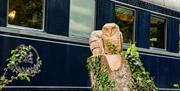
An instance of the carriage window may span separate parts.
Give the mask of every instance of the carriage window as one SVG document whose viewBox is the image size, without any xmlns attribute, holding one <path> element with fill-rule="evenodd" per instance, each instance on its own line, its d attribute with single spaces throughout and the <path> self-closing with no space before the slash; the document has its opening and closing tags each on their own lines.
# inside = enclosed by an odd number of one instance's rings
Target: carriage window
<svg viewBox="0 0 180 91">
<path fill-rule="evenodd" d="M 72 36 L 78 36 L 86 38 L 89 38 L 90 33 L 94 30 L 95 20 L 95 0 L 71 0 L 70 7 L 70 22 L 69 29 L 70 27 L 69 35 Z"/>
<path fill-rule="evenodd" d="M 150 36 L 150 41 L 151 47 L 159 48 L 164 49 L 165 49 L 165 35 L 166 31 L 165 33 L 166 27 L 166 19 L 165 19 L 161 17 L 151 16 L 151 21 Z"/>
<path fill-rule="evenodd" d="M 124 7 L 116 6 L 115 11 L 115 23 L 119 25 L 117 26 L 119 26 L 122 33 L 123 33 L 124 43 L 128 43 L 133 42 L 135 36 L 134 35 L 134 22 L 135 18 L 134 20 L 135 11 L 132 10 Z"/>
<path fill-rule="evenodd" d="M 44 0 L 9 0 L 8 22 L 11 25 L 13 25 L 25 27 L 38 29 L 42 29 L 43 25 L 43 13 L 44 9 L 43 11 Z"/>
</svg>

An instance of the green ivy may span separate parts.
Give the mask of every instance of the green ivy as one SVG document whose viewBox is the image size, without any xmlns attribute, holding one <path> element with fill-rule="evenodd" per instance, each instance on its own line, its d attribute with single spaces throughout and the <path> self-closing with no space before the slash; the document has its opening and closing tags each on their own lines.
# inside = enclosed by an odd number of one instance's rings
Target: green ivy
<svg viewBox="0 0 180 91">
<path fill-rule="evenodd" d="M 110 41 L 106 42 L 107 47 L 108 51 L 109 51 L 113 54 L 120 54 L 120 51 L 118 51 L 116 46 L 110 42 L 108 42 Z"/>
<path fill-rule="evenodd" d="M 133 89 L 140 91 L 157 91 L 157 87 L 155 86 L 154 82 L 150 76 L 149 72 L 147 72 L 143 66 L 143 64 L 140 59 L 139 52 L 138 52 L 136 47 L 135 44 L 133 44 L 130 46 L 131 47 L 127 49 L 126 58 L 127 59 L 130 66 L 131 72 L 132 73 L 133 85 L 132 90 L 135 90 Z"/>
<path fill-rule="evenodd" d="M 175 83 L 171 86 L 174 88 L 180 88 L 180 85 L 177 83 Z"/>
<path fill-rule="evenodd" d="M 116 46 L 117 45 L 115 45 L 112 43 L 108 41 L 109 42 L 106 42 L 107 47 L 108 51 L 112 53 L 112 54 L 125 56 L 125 52 L 123 51 L 119 51 Z"/>
<path fill-rule="evenodd" d="M 8 84 L 12 82 L 14 81 L 12 80 L 28 80 L 26 81 L 30 82 L 30 77 L 34 77 L 36 74 L 40 72 L 40 69 L 42 62 L 40 59 L 38 54 L 36 50 L 31 46 L 19 45 L 21 46 L 18 46 L 15 50 L 11 50 L 11 55 L 6 61 L 8 62 L 5 68 L 4 67 L 4 72 L 2 76 L 0 78 L 0 91 Z M 35 57 L 33 57 L 33 53 L 37 55 L 35 56 L 37 57 L 36 60 L 32 58 L 35 58 Z M 25 66 L 26 64 L 32 66 Z M 24 66 L 21 66 L 22 65 Z"/>
<path fill-rule="evenodd" d="M 100 56 L 95 56 L 97 57 L 92 57 L 88 59 L 87 67 L 91 74 L 89 75 L 92 75 L 94 80 L 95 80 L 95 83 L 92 87 L 93 91 L 111 91 L 109 90 L 113 91 L 116 91 L 115 86 L 115 81 L 111 80 L 109 80 L 108 71 L 107 67 L 106 65 L 102 71 L 101 69 L 100 60 Z"/>
<path fill-rule="evenodd" d="M 136 47 L 135 44 L 132 44 L 127 50 L 127 52 L 122 52 L 117 50 L 115 45 L 111 44 L 113 43 L 107 42 L 108 50 L 117 55 L 121 55 L 126 57 L 126 60 L 128 60 L 128 64 L 129 63 L 132 76 L 132 79 L 133 85 L 130 89 L 132 90 L 130 91 L 157 91 L 157 87 L 155 86 L 154 82 L 150 76 L 149 72 L 147 72 L 143 66 L 143 64 L 140 59 L 139 52 L 138 52 Z M 102 74 L 100 63 L 100 57 L 98 56 L 89 58 L 88 61 L 87 65 L 88 69 L 91 74 L 89 75 L 92 75 L 95 82 L 92 87 L 93 91 L 113 91 L 118 90 L 115 87 L 115 81 L 109 80 L 108 75 L 107 66 L 103 71 L 103 73 Z"/>
<path fill-rule="evenodd" d="M 19 50 L 11 50 L 11 57 L 8 59 L 10 60 L 8 64 L 7 63 L 7 68 L 5 68 L 5 72 L 4 73 L 1 77 L 0 82 L 0 87 L 1 89 L 5 86 L 10 83 L 15 79 L 17 80 L 18 79 L 23 80 L 27 79 L 25 80 L 30 81 L 30 77 L 26 74 L 28 73 L 19 73 L 18 72 L 17 77 L 12 76 L 11 79 L 8 79 L 7 76 L 7 72 L 8 72 L 13 69 L 15 69 L 14 66 L 16 64 L 17 64 L 21 63 L 23 59 L 22 58 L 20 55 L 24 55 L 27 54 L 28 50 L 28 48 L 24 48 L 26 47 L 23 48 Z"/>
</svg>

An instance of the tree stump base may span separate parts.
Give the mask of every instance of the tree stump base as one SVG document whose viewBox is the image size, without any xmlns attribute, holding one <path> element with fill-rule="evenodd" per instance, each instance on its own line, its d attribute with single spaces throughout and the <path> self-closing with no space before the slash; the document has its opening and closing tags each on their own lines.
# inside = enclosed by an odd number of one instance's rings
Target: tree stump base
<svg viewBox="0 0 180 91">
<path fill-rule="evenodd" d="M 130 91 L 130 89 L 132 86 L 132 81 L 130 67 L 127 61 L 123 56 L 119 55 L 99 55 L 100 59 L 99 63 L 100 65 L 100 70 L 101 68 L 100 72 L 103 73 L 106 67 L 108 71 L 108 76 L 109 80 L 115 81 L 115 86 L 114 88 L 118 91 Z M 90 69 L 90 74 L 91 78 L 92 86 L 96 85 L 96 81 L 97 82 L 93 72 L 92 73 Z M 92 59 L 88 61 L 95 61 L 97 56 L 93 56 L 89 58 Z M 112 89 L 108 90 L 111 91 L 112 91 Z M 94 86 L 97 87 L 99 86 Z"/>
</svg>

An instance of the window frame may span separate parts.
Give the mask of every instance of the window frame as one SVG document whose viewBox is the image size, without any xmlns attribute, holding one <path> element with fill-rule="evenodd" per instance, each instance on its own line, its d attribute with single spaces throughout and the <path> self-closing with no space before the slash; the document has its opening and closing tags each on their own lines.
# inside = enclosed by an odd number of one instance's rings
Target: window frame
<svg viewBox="0 0 180 91">
<path fill-rule="evenodd" d="M 165 31 L 164 35 L 165 33 L 164 38 L 164 48 L 159 48 L 153 47 L 150 45 L 149 49 L 154 50 L 163 51 L 167 51 L 167 19 L 168 21 L 167 17 L 160 15 L 152 13 L 150 15 L 150 24 L 151 24 L 151 17 L 155 17 L 158 18 L 166 20 L 165 21 L 165 28 L 164 33 Z M 150 39 L 151 26 L 152 25 L 150 25 L 149 38 Z M 150 40 L 149 41 L 148 39 L 149 43 L 150 43 Z"/>
<path fill-rule="evenodd" d="M 136 41 L 135 37 L 136 39 L 136 18 L 137 20 L 136 13 L 136 9 L 126 6 L 118 4 L 119 3 L 115 3 L 115 8 L 118 7 L 127 9 L 131 11 L 133 11 L 134 16 L 133 27 L 133 38 L 132 42 L 135 43 Z M 125 43 L 123 44 L 130 45 L 130 43 L 129 43 Z M 121 30 L 120 29 L 120 31 L 121 31 Z"/>
<path fill-rule="evenodd" d="M 43 13 L 42 18 L 42 29 L 38 29 L 34 28 L 21 26 L 17 25 L 9 24 L 8 20 L 9 8 L 9 0 L 7 0 L 7 12 L 6 23 L 6 27 L 9 28 L 14 28 L 26 30 L 31 31 L 45 31 L 45 19 L 46 5 L 46 0 L 43 0 L 43 5 L 42 10 L 43 8 L 43 12 L 42 15 Z"/>
</svg>

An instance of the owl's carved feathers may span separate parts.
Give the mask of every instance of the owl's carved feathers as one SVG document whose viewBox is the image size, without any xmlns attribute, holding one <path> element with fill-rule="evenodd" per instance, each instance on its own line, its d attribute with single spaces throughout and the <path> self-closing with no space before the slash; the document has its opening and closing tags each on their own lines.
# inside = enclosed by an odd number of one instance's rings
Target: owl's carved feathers
<svg viewBox="0 0 180 91">
<path fill-rule="evenodd" d="M 122 33 L 121 33 L 119 28 L 118 25 L 117 25 L 114 23 L 107 23 L 109 24 L 105 24 L 102 29 L 102 31 L 93 31 L 91 34 L 89 42 L 90 46 L 90 48 L 92 52 L 93 55 L 110 54 L 114 54 L 108 49 L 108 47 L 107 43 L 109 42 L 114 45 L 116 46 L 114 47 L 116 47 L 118 51 L 122 51 L 123 49 L 123 38 Z"/>
<path fill-rule="evenodd" d="M 102 31 L 93 31 L 91 34 L 89 41 L 90 47 L 91 50 L 93 55 L 97 55 L 104 54 L 104 51 L 102 37 Z"/>
<path fill-rule="evenodd" d="M 108 43 L 109 42 L 114 45 L 115 45 L 115 46 L 118 51 L 122 51 L 123 49 L 123 37 L 121 32 L 120 31 L 119 26 L 114 23 L 107 23 L 109 24 L 105 24 L 102 29 L 102 36 L 103 42 L 105 53 L 106 54 L 113 54 L 108 48 L 107 42 Z"/>
</svg>

